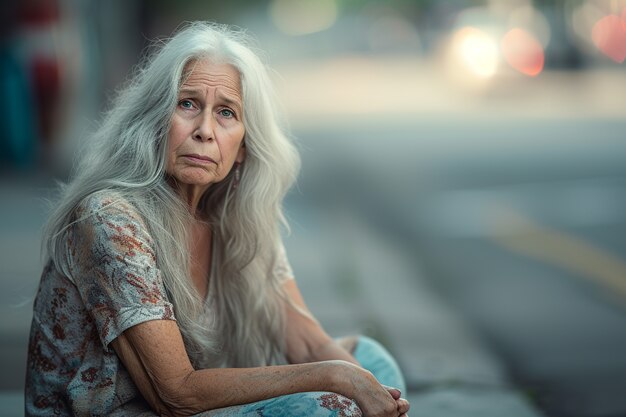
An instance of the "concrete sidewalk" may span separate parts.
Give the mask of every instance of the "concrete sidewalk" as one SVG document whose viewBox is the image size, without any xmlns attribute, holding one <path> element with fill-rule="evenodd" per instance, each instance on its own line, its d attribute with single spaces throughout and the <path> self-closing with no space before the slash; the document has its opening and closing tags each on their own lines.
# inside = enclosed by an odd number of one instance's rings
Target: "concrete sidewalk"
<svg viewBox="0 0 626 417">
<path fill-rule="evenodd" d="M 286 238 L 286 246 L 298 283 L 311 310 L 333 336 L 362 333 L 375 337 L 390 349 L 397 359 L 406 376 L 411 404 L 411 416 L 447 417 L 451 416 L 512 417 L 530 417 L 542 415 L 509 381 L 501 363 L 475 336 L 459 317 L 430 289 L 424 276 L 412 266 L 414 262 L 401 256 L 404 251 L 389 244 L 368 227 L 354 212 L 338 209 L 333 210 L 313 209 L 297 204 L 288 207 L 293 227 L 292 235 Z"/>
</svg>

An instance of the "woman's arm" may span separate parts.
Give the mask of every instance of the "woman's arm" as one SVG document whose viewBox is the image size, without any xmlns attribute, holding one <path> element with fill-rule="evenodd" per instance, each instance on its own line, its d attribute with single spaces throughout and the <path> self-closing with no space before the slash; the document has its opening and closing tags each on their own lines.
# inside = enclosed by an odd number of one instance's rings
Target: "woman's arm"
<svg viewBox="0 0 626 417">
<path fill-rule="evenodd" d="M 283 289 L 290 302 L 286 302 L 286 319 L 287 323 L 286 336 L 287 358 L 291 363 L 303 363 L 324 361 L 341 360 L 360 366 L 358 362 L 347 349 L 330 337 L 314 317 L 306 305 L 294 279 L 287 279 L 283 285 Z M 396 400 L 398 415 L 405 416 L 409 408 L 409 403 L 401 397 L 401 393 L 397 388 L 381 386 Z M 363 409 L 363 404 L 359 404 Z"/>
<path fill-rule="evenodd" d="M 340 360 L 313 363 L 253 368 L 234 368 L 194 370 L 186 354 L 181 334 L 175 322 L 170 320 L 152 320 L 130 328 L 112 342 L 112 346 L 128 370 L 132 378 L 145 398 L 158 413 L 171 416 L 186 415 L 223 407 L 248 403 L 297 392 L 324 391 L 335 392 L 355 400 L 367 416 L 398 416 L 396 401 L 376 380 L 372 374 L 350 363 Z"/>
</svg>

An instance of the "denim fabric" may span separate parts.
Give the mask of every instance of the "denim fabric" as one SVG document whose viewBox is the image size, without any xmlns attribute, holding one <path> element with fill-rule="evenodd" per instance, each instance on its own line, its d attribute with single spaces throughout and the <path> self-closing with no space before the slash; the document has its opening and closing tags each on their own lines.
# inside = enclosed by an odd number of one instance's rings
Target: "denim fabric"
<svg viewBox="0 0 626 417">
<path fill-rule="evenodd" d="M 378 342 L 366 336 L 360 336 L 359 340 L 353 353 L 354 356 L 364 368 L 372 372 L 380 383 L 390 387 L 399 389 L 403 395 L 406 393 L 406 386 L 404 378 L 396 361 L 386 349 Z"/>
</svg>

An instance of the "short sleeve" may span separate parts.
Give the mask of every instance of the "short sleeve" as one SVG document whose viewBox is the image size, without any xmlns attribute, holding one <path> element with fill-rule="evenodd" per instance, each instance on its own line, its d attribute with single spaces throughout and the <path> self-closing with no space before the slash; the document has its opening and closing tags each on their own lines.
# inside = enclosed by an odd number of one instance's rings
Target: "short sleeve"
<svg viewBox="0 0 626 417">
<path fill-rule="evenodd" d="M 77 219 L 68 232 L 68 255 L 71 278 L 77 287 L 86 308 L 95 323 L 102 344 L 108 351 L 108 345 L 128 328 L 146 321 L 161 319 L 174 319 L 172 305 L 167 298 L 160 270 L 156 267 L 156 257 L 153 248 L 153 241 L 142 219 L 130 204 L 121 199 L 92 196 L 85 200 L 77 210 Z"/>
<path fill-rule="evenodd" d="M 286 252 L 284 245 L 281 240 L 277 249 L 273 273 L 279 283 L 283 283 L 289 279 L 294 279 L 294 274 L 291 266 L 288 260 Z"/>
</svg>

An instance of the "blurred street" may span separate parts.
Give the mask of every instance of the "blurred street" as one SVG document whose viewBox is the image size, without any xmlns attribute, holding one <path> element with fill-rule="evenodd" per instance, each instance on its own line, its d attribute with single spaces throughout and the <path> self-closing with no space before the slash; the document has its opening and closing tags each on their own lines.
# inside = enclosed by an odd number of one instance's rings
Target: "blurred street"
<svg viewBox="0 0 626 417">
<path fill-rule="evenodd" d="M 377 110 L 366 115 L 333 117 L 333 104 L 308 105 L 308 114 L 315 109 L 328 113 L 325 126 L 308 126 L 295 134 L 303 142 L 304 169 L 300 182 L 301 194 L 294 195 L 292 201 L 304 199 L 303 205 L 330 207 L 345 220 L 356 215 L 394 245 L 392 251 L 409 263 L 413 280 L 424 281 L 493 350 L 516 385 L 550 416 L 620 416 L 626 412 L 623 388 L 626 384 L 626 245 L 626 169 L 623 162 L 626 151 L 624 106 L 610 108 L 619 118 L 606 120 L 593 115 L 599 108 L 588 101 L 580 80 L 561 78 L 548 89 L 531 86 L 514 103 L 498 109 L 499 98 L 484 99 L 473 108 L 451 105 L 445 115 L 431 108 L 432 118 Z M 421 347 L 401 355 L 416 380 L 429 372 L 410 366 L 424 356 L 420 338 L 433 336 L 415 324 L 411 344 Z M 605 91 L 595 87 L 595 97 L 611 97 L 613 93 L 626 97 L 619 74 Z M 369 84 L 383 91 L 387 85 L 384 77 L 373 78 Z M 426 107 L 430 98 L 410 99 L 416 108 Z M 418 77 L 405 76 L 407 88 L 424 81 Z M 566 91 L 572 100 L 559 100 L 555 90 Z M 288 79 L 284 82 L 296 92 L 301 85 Z M 354 258 L 364 263 L 371 258 L 363 254 Z M 537 110 L 550 101 L 553 109 Z M 414 310 L 414 323 L 419 323 L 419 311 Z M 437 351 L 454 344 L 447 340 Z M 448 357 L 434 363 L 453 363 Z M 342 248 L 353 248 L 356 244 L 342 244 Z M 481 106 L 491 106 L 490 111 L 481 111 Z M 457 379 L 464 373 L 455 368 Z M 437 99 L 444 102 L 448 97 L 441 95 Z M 430 83 L 438 75 L 430 74 Z M 336 234 L 340 227 L 330 227 Z"/>
<path fill-rule="evenodd" d="M 309 160 L 324 159 L 326 179 L 317 183 L 320 173 L 304 172 L 302 189 L 319 191 L 310 201 L 323 200 L 325 192 L 332 193 L 332 199 L 352 203 L 346 212 L 357 212 L 397 244 L 394 250 L 410 260 L 415 275 L 422 274 L 444 299 L 498 354 L 518 386 L 542 406 L 549 416 L 620 416 L 626 412 L 623 389 L 626 384 L 626 316 L 624 248 L 626 185 L 622 156 L 626 150 L 622 138 L 626 123 L 602 124 L 602 135 L 595 134 L 600 125 L 588 120 L 552 122 L 503 123 L 500 130 L 493 124 L 457 120 L 453 126 L 424 122 L 388 136 L 383 131 L 352 126 L 351 133 L 320 131 L 308 135 Z M 517 137 L 533 137 L 537 131 L 545 132 L 544 145 L 512 152 L 504 141 Z M 420 155 L 427 147 L 419 138 L 426 137 L 429 143 L 450 143 L 449 153 Z M 363 145 L 383 142 L 386 156 L 381 162 L 371 147 L 362 151 Z M 461 139 L 475 146 L 487 135 L 494 139 L 488 149 L 462 147 Z M 334 164 L 329 162 L 330 149 L 345 148 Z M 353 159 L 348 149 L 362 149 Z M 390 164 L 395 168 L 387 175 L 385 170 Z M 416 340 L 425 333 L 415 332 Z"/>
</svg>

